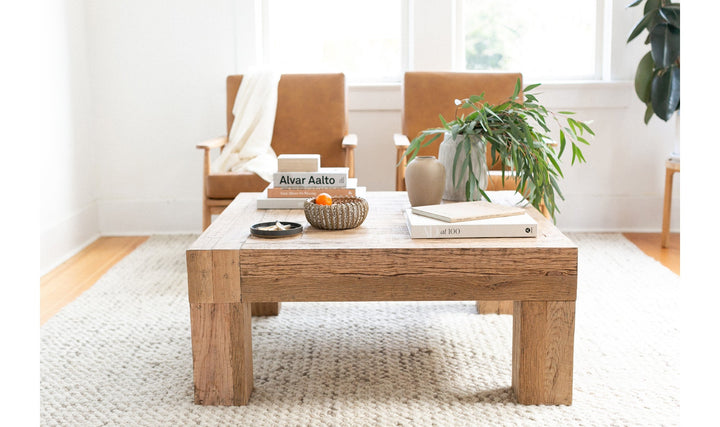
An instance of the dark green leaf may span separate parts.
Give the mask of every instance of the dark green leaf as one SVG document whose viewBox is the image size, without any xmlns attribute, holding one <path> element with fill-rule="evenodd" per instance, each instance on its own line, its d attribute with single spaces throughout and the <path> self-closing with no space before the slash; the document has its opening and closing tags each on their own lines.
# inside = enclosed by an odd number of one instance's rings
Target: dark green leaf
<svg viewBox="0 0 720 427">
<path fill-rule="evenodd" d="M 631 32 L 627 40 L 628 43 L 638 36 L 644 29 L 646 29 L 657 16 L 657 10 L 653 10 L 644 15 L 644 16 L 638 23 Z"/>
<path fill-rule="evenodd" d="M 644 7 L 644 12 L 642 13 L 646 14 L 651 11 L 656 10 L 660 7 L 661 3 L 662 0 L 647 0 L 647 1 Z"/>
<path fill-rule="evenodd" d="M 667 22 L 670 25 L 675 27 L 680 28 L 680 13 L 679 4 L 677 8 L 673 7 L 665 6 L 660 8 L 659 10 L 661 14 Z"/>
<path fill-rule="evenodd" d="M 677 61 L 680 55 L 680 29 L 666 24 L 659 24 L 654 27 L 650 33 L 652 60 L 653 58 L 656 68 L 666 68 Z"/>
<path fill-rule="evenodd" d="M 680 97 L 680 70 L 678 66 L 674 65 L 666 70 L 660 70 L 653 79 L 652 84 L 652 107 L 656 115 L 666 122 L 678 108 Z"/>
<path fill-rule="evenodd" d="M 627 8 L 634 7 L 640 4 L 643 0 L 636 0 L 626 6 Z"/>
<path fill-rule="evenodd" d="M 651 85 L 653 76 L 654 64 L 651 52 L 648 52 L 641 60 L 638 65 L 635 77 L 635 90 L 638 97 L 642 102 L 646 102 L 650 101 L 651 91 Z"/>
</svg>

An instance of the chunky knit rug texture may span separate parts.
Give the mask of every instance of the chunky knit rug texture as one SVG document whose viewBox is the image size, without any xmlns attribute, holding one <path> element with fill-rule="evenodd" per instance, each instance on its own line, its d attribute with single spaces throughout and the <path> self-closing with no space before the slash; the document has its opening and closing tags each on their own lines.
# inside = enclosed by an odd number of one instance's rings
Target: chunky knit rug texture
<svg viewBox="0 0 720 427">
<path fill-rule="evenodd" d="M 170 426 L 193 425 L 222 426 L 357 426 L 406 425 L 472 426 L 669 425 L 679 424 L 679 277 L 646 255 L 619 234 L 569 234 L 579 246 L 579 277 L 576 316 L 573 405 L 569 406 L 518 406 L 511 388 L 512 316 L 476 314 L 474 302 L 284 303 L 279 317 L 253 317 L 254 392 L 247 407 L 206 407 L 193 405 L 192 363 L 185 251 L 197 235 L 154 236 L 110 270 L 98 283 L 41 327 L 41 424 L 51 426 Z"/>
</svg>

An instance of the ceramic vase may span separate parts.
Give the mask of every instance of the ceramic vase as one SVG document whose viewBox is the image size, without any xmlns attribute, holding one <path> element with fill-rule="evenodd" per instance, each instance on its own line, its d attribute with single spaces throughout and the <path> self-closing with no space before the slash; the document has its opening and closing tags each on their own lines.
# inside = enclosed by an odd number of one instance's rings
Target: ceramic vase
<svg viewBox="0 0 720 427">
<path fill-rule="evenodd" d="M 445 133 L 444 139 L 439 147 L 439 160 L 443 165 L 445 169 L 445 186 L 442 199 L 452 201 L 466 201 L 466 183 L 468 180 L 468 169 L 462 166 L 466 159 L 467 153 L 463 148 L 464 144 L 465 136 L 459 135 L 455 140 L 450 133 Z M 488 183 L 488 168 L 486 158 L 484 145 L 478 140 L 470 140 L 471 146 L 470 152 L 472 168 L 475 176 L 479 177 L 479 189 L 486 190 Z M 458 158 L 458 166 L 456 172 L 455 182 L 452 175 L 456 152 L 458 148 L 463 149 Z M 471 196 L 471 200 L 479 200 L 482 196 L 476 188 Z"/>
<path fill-rule="evenodd" d="M 409 199 L 411 206 L 422 206 L 440 204 L 442 200 L 443 193 L 445 186 L 445 180 L 446 172 L 442 163 L 433 156 L 418 156 L 407 165 L 405 173 L 405 181 Z"/>
</svg>

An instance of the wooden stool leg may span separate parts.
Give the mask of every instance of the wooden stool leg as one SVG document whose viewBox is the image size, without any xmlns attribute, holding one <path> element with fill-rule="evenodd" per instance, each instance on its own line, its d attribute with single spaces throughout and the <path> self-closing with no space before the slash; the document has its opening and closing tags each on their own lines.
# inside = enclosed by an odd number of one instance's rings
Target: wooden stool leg
<svg viewBox="0 0 720 427">
<path fill-rule="evenodd" d="M 269 303 L 251 303 L 252 307 L 252 316 L 277 316 L 280 310 L 281 304 L 280 302 L 271 302 Z"/>
<path fill-rule="evenodd" d="M 530 405 L 570 405 L 572 401 L 573 358 L 575 301 L 515 301 L 513 311 L 512 385 L 518 403 Z"/>
<path fill-rule="evenodd" d="M 476 301 L 476 307 L 478 314 L 513 314 L 513 301 Z"/>
<path fill-rule="evenodd" d="M 249 303 L 190 303 L 190 313 L 193 360 L 194 394 L 195 404 L 208 405 L 247 405 L 253 386 L 251 328 L 251 308 Z"/>
<path fill-rule="evenodd" d="M 673 180 L 674 171 L 666 167 L 665 187 L 662 228 L 661 239 L 661 248 L 668 248 L 671 208 Z"/>
</svg>

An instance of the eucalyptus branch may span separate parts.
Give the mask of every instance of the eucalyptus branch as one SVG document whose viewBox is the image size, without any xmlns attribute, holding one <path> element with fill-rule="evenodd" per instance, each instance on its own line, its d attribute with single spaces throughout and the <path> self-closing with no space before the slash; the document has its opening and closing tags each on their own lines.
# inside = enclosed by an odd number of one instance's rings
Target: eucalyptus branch
<svg viewBox="0 0 720 427">
<path fill-rule="evenodd" d="M 455 177 L 458 170 L 467 170 L 467 180 L 464 184 L 466 197 L 469 201 L 476 188 L 482 197 L 489 200 L 484 190 L 479 188 L 480 178 L 476 176 L 472 168 L 473 162 L 486 161 L 485 158 L 470 159 L 472 141 L 478 141 L 484 148 L 483 153 L 489 148 L 493 163 L 500 161 L 502 169 L 502 178 L 504 183 L 506 171 L 515 174 L 517 179 L 516 191 L 524 195 L 532 205 L 539 209 L 543 203 L 553 218 L 558 211 L 555 195 L 564 200 L 557 181 L 557 177 L 564 177 L 559 162 L 569 141 L 572 152 L 571 165 L 586 162 L 580 144 L 590 144 L 584 134 L 596 135 L 587 123 L 569 117 L 575 113 L 564 111 L 556 113 L 541 105 L 532 90 L 541 85 L 537 84 L 527 86 L 523 91 L 525 99 L 522 103 L 517 101 L 521 86 L 519 78 L 514 93 L 509 99 L 497 106 L 484 102 L 484 94 L 471 96 L 465 99 L 455 101 L 456 106 L 455 119 L 449 122 L 440 114 L 441 127 L 425 130 L 412 140 L 404 154 L 408 162 L 415 158 L 420 148 L 433 143 L 446 133 L 455 139 L 459 136 L 464 136 L 466 141 L 457 150 L 465 150 L 467 155 L 463 164 L 459 164 L 457 152 L 453 164 L 453 184 L 457 185 Z M 559 140 L 559 153 L 546 141 L 552 141 L 547 121 L 552 119 L 558 128 Z"/>
</svg>

